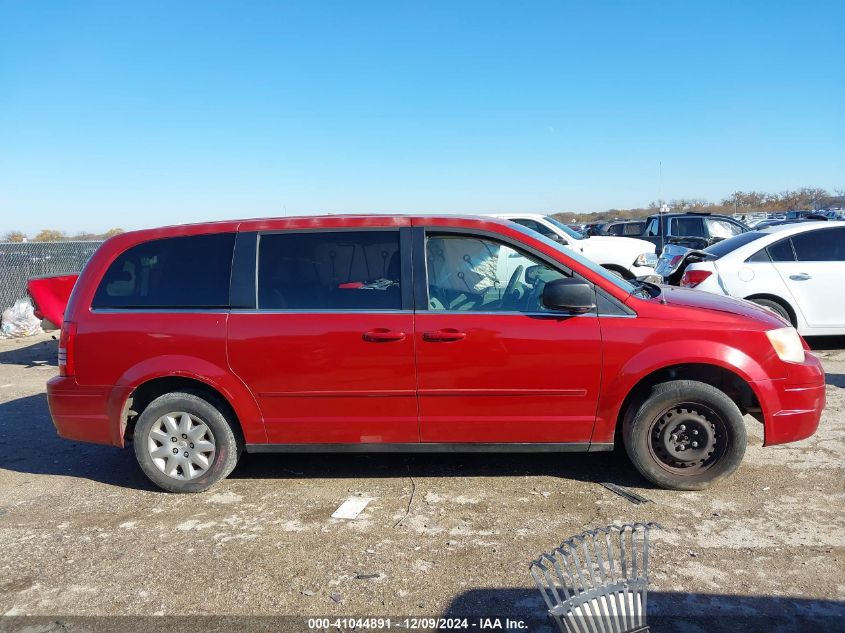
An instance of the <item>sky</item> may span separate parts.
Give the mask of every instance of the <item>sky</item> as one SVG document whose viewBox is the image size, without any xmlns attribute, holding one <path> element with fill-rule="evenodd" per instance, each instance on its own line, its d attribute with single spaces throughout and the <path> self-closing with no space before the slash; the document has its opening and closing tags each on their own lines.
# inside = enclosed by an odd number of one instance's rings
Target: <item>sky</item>
<svg viewBox="0 0 845 633">
<path fill-rule="evenodd" d="M 177 1 L 0 0 L 0 235 L 11 230 L 101 231 L 230 218 L 347 212 L 581 212 L 644 206 L 659 197 L 722 199 L 739 190 L 779 191 L 804 186 L 845 189 L 845 1 L 795 1 L 471 1 Z"/>
</svg>

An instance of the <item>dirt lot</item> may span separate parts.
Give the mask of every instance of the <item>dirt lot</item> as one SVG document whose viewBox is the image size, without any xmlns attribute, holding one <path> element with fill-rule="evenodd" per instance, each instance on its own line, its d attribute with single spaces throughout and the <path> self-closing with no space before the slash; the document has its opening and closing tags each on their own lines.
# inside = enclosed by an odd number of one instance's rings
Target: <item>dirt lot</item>
<svg viewBox="0 0 845 633">
<path fill-rule="evenodd" d="M 738 630 L 736 616 L 797 616 L 795 620 L 743 620 L 750 630 L 840 628 L 845 620 L 845 355 L 843 340 L 814 342 L 827 371 L 828 405 L 817 435 L 798 444 L 762 449 L 762 426 L 748 417 L 749 448 L 739 473 L 718 488 L 700 493 L 669 492 L 649 487 L 619 455 L 368 455 L 296 456 L 246 455 L 230 479 L 201 495 L 169 495 L 153 489 L 136 467 L 132 452 L 59 440 L 50 424 L 44 382 L 55 373 L 56 342 L 46 335 L 23 341 L 0 341 L 0 614 L 52 616 L 39 625 L 38 631 L 74 629 L 67 616 L 142 615 L 460 615 L 522 618 L 531 630 L 552 630 L 528 573 L 528 561 L 582 530 L 615 522 L 657 521 L 665 528 L 654 536 L 650 611 L 656 615 L 707 617 L 687 622 L 688 631 Z M 329 518 L 342 501 L 357 494 L 373 499 L 362 514 L 352 521 Z M 598 485 L 607 480 L 624 486 L 654 501 L 638 506 Z M 0 617 L 0 629 L 19 621 Z"/>
</svg>

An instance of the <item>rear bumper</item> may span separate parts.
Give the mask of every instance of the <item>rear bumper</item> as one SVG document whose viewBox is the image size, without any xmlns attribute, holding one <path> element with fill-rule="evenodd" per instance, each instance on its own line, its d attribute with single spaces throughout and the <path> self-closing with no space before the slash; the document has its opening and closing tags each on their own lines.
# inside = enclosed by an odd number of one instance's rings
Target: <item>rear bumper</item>
<svg viewBox="0 0 845 633">
<path fill-rule="evenodd" d="M 806 363 L 791 365 L 789 378 L 754 382 L 759 392 L 764 415 L 764 447 L 802 440 L 814 434 L 818 427 L 825 404 L 825 385 L 824 372 L 819 361 L 808 353 Z"/>
<path fill-rule="evenodd" d="M 110 403 L 114 394 L 113 387 L 91 387 L 78 385 L 73 377 L 56 376 L 47 382 L 48 403 L 53 423 L 60 437 L 76 441 L 123 446 L 124 442 L 118 425 L 113 423 L 110 414 Z"/>
</svg>

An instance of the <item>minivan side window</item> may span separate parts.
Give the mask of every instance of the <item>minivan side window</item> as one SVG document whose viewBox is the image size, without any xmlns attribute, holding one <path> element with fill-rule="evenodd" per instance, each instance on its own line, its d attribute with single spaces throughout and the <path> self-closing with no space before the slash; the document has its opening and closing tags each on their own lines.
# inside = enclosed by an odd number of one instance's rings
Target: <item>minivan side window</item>
<svg viewBox="0 0 845 633">
<path fill-rule="evenodd" d="M 809 262 L 832 261 L 845 261 L 845 228 L 831 228 L 810 231 L 792 236 L 792 241 L 797 261 Z"/>
<path fill-rule="evenodd" d="M 521 312 L 547 311 L 540 300 L 546 282 L 568 276 L 507 244 L 479 237 L 464 235 L 433 235 L 426 240 L 426 260 L 429 310 L 442 311 Z"/>
<path fill-rule="evenodd" d="M 259 241 L 258 270 L 258 309 L 281 310 L 399 310 L 402 306 L 400 287 L 401 277 L 401 262 L 399 234 L 398 230 L 365 230 L 361 231 L 341 231 L 287 232 L 261 235 Z"/>
<path fill-rule="evenodd" d="M 92 308 L 144 309 L 227 308 L 229 304 L 229 288 L 235 233 L 216 233 L 211 234 L 166 238 L 148 241 L 130 248 L 114 260 L 101 280 L 92 302 Z"/>
</svg>

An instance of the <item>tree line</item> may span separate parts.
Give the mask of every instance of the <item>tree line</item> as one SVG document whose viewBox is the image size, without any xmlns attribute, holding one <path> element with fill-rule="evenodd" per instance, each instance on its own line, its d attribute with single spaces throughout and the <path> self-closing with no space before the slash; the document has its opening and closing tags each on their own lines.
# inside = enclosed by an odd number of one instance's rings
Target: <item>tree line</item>
<svg viewBox="0 0 845 633">
<path fill-rule="evenodd" d="M 85 241 L 102 241 L 125 231 L 120 228 L 114 228 L 100 234 L 85 232 L 69 235 L 61 231 L 50 229 L 44 229 L 31 238 L 24 233 L 19 231 L 10 231 L 6 233 L 0 241 L 21 243 L 26 241 L 37 242 Z"/>
<path fill-rule="evenodd" d="M 667 200 L 658 199 L 650 202 L 647 207 L 620 209 L 613 208 L 604 211 L 587 213 L 559 212 L 552 215 L 567 223 L 574 218 L 579 222 L 641 218 L 657 212 L 665 205 L 673 212 L 695 211 L 728 214 L 738 213 L 747 215 L 755 212 L 780 213 L 792 210 L 816 210 L 834 208 L 845 208 L 845 188 L 837 188 L 832 194 L 823 188 L 809 187 L 775 193 L 752 191 L 746 192 L 738 191 L 718 202 L 711 202 L 704 199 L 692 198 L 682 198 Z M 84 232 L 70 236 L 60 230 L 44 229 L 31 238 L 19 231 L 10 231 L 4 235 L 2 241 L 11 242 L 33 241 L 38 242 L 72 241 L 89 241 L 104 240 L 124 231 L 120 228 L 114 228 L 100 234 Z"/>
<path fill-rule="evenodd" d="M 754 191 L 747 192 L 739 191 L 716 202 L 695 198 L 685 198 L 651 201 L 647 207 L 624 209 L 609 209 L 605 211 L 577 214 L 567 212 L 557 213 L 554 215 L 569 222 L 574 216 L 581 222 L 617 219 L 627 219 L 640 218 L 656 213 L 665 205 L 673 212 L 695 211 L 725 214 L 780 213 L 795 210 L 818 210 L 845 207 L 845 188 L 837 189 L 832 193 L 823 188 L 804 187 L 797 189 L 774 193 Z"/>
</svg>

